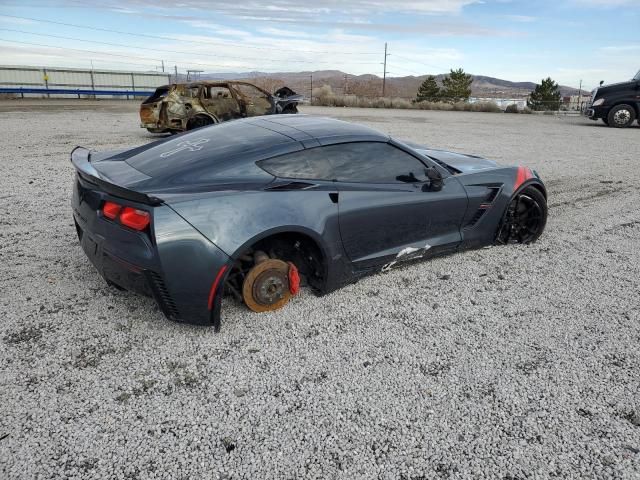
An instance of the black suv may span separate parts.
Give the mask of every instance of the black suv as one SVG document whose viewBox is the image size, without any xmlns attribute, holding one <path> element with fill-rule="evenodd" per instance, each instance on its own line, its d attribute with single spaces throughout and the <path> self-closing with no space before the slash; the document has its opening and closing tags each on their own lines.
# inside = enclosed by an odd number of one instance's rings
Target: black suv
<svg viewBox="0 0 640 480">
<path fill-rule="evenodd" d="M 640 70 L 631 81 L 602 86 L 602 81 L 601 86 L 593 90 L 591 100 L 585 111 L 585 115 L 593 120 L 602 119 L 604 123 L 611 127 L 623 128 L 631 126 L 635 120 L 640 118 Z"/>
</svg>

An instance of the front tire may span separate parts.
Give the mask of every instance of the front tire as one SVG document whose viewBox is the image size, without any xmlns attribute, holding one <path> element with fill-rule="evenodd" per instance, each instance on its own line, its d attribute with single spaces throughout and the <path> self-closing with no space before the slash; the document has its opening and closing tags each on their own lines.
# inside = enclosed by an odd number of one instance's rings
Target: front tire
<svg viewBox="0 0 640 480">
<path fill-rule="evenodd" d="M 636 118 L 636 113 L 634 108 L 630 105 L 622 104 L 614 107 L 610 110 L 607 118 L 608 122 L 607 124 L 611 127 L 620 128 L 624 128 L 628 127 L 632 125 Z"/>
<path fill-rule="evenodd" d="M 500 228 L 497 235 L 496 243 L 501 244 L 529 244 L 535 242 L 543 232 L 546 225 L 548 209 L 546 200 L 543 194 L 535 186 L 529 186 L 515 193 L 507 208 Z"/>
</svg>

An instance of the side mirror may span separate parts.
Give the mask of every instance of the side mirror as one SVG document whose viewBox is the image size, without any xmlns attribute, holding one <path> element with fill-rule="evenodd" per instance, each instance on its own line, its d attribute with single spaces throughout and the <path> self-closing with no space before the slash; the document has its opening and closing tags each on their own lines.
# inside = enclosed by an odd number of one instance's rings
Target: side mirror
<svg viewBox="0 0 640 480">
<path fill-rule="evenodd" d="M 427 169 L 426 168 L 425 172 L 430 182 L 423 186 L 423 191 L 440 191 L 443 186 L 443 178 L 441 173 L 434 167 L 431 167 Z"/>
<path fill-rule="evenodd" d="M 599 84 L 601 87 L 604 83 L 604 80 L 601 80 Z"/>
</svg>

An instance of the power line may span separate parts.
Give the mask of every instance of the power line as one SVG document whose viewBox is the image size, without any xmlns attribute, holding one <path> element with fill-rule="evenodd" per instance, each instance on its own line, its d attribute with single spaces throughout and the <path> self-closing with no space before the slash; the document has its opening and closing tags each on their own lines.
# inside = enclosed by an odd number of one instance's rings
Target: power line
<svg viewBox="0 0 640 480">
<path fill-rule="evenodd" d="M 438 69 L 442 71 L 446 71 L 450 69 L 441 66 L 428 64 L 418 61 L 394 54 L 394 57 L 398 58 L 414 63 L 420 64 L 426 66 L 430 68 L 434 68 Z"/>
<path fill-rule="evenodd" d="M 148 58 L 135 56 L 118 54 L 106 52 L 92 50 L 72 48 L 68 47 L 61 47 L 37 43 L 3 39 L 4 38 L 0 38 L 0 41 L 8 43 L 43 47 L 69 51 L 76 51 L 84 53 L 91 53 L 99 55 L 103 55 L 119 57 L 124 58 L 129 58 L 145 60 L 149 60 Z M 212 66 L 224 68 L 229 68 L 225 65 L 207 64 L 197 64 L 199 65 Z M 173 62 L 172 59 L 168 61 Z"/>
<path fill-rule="evenodd" d="M 264 50 L 274 52 L 274 47 L 262 47 L 223 41 L 184 40 L 171 37 L 156 35 L 129 32 L 98 27 L 68 23 L 42 19 L 3 14 L 0 14 L 1 17 L 13 18 L 18 19 L 59 25 L 96 31 L 100 31 L 147 38 L 197 44 L 210 45 L 217 45 L 234 46 L 244 48 L 260 50 Z M 334 51 L 324 51 L 301 49 L 279 49 L 284 51 L 306 53 L 316 53 L 338 55 L 379 55 L 379 52 L 356 52 Z"/>
<path fill-rule="evenodd" d="M 393 65 L 392 67 L 394 70 L 399 69 L 417 76 L 421 76 L 425 75 L 424 73 L 420 73 L 406 68 L 397 66 L 398 65 Z M 388 71 L 387 73 L 392 73 Z"/>
<path fill-rule="evenodd" d="M 27 42 L 0 38 L 0 41 L 8 43 L 18 44 L 41 47 L 58 49 L 61 50 L 74 51 L 99 55 L 104 55 L 125 58 L 137 59 L 145 61 L 151 60 L 147 57 L 144 57 L 112 53 L 108 52 L 85 49 L 81 49 L 68 47 L 62 47 L 32 42 Z M 164 59 L 166 62 L 177 64 L 185 64 L 188 66 L 209 67 L 220 68 L 244 68 L 233 66 L 220 64 L 196 62 L 185 62 L 184 59 L 180 60 Z M 154 59 L 156 60 L 161 61 L 158 59 Z"/>
<path fill-rule="evenodd" d="M 346 63 L 344 62 L 330 62 L 288 59 L 287 60 L 234 56 L 214 55 L 203 53 L 180 51 L 148 47 L 132 46 L 124 44 L 85 39 L 81 38 L 31 32 L 27 31 L 14 29 L 0 28 L 0 31 L 4 31 L 31 35 L 45 37 L 84 42 L 104 45 L 144 50 L 190 55 L 239 60 L 257 61 L 298 63 L 313 64 L 320 63 L 334 65 L 337 63 Z M 348 62 L 349 64 L 370 65 L 375 64 L 375 62 Z"/>
</svg>

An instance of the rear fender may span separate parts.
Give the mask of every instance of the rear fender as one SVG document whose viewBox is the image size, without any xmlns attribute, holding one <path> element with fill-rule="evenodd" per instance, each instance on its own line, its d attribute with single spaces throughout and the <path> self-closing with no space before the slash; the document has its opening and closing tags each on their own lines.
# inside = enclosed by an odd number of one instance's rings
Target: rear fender
<svg viewBox="0 0 640 480">
<path fill-rule="evenodd" d="M 154 230 L 158 253 L 164 280 L 168 293 L 175 305 L 181 318 L 197 324 L 209 325 L 214 322 L 209 307 L 209 298 L 212 286 L 222 267 L 232 264 L 230 258 L 221 250 L 166 205 L 154 209 Z M 216 296 L 222 296 L 222 282 L 219 286 Z"/>
</svg>

